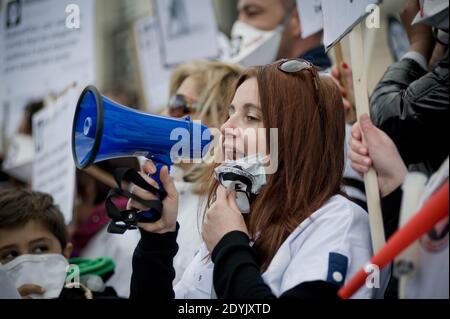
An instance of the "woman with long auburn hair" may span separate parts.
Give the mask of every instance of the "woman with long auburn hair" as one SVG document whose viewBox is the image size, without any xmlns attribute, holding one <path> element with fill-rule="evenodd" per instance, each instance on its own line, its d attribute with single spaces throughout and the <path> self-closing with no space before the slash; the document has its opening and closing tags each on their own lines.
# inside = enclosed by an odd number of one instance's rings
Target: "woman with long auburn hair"
<svg viewBox="0 0 450 319">
<path fill-rule="evenodd" d="M 232 154 L 224 163 L 248 159 L 274 157 L 270 131 L 277 128 L 277 170 L 272 174 L 267 173 L 263 184 L 249 200 L 249 210 L 244 212 L 238 195 L 239 189 L 230 189 L 222 180 L 211 178 L 209 197 L 202 227 L 204 243 L 176 286 L 172 287 L 174 273 L 172 264 L 178 248 L 176 241 L 177 231 L 178 194 L 166 168 L 161 171 L 161 179 L 168 196 L 164 200 L 163 218 L 154 224 L 139 224 L 142 238 L 134 253 L 131 298 L 314 298 L 337 298 L 337 290 L 370 259 L 372 252 L 367 212 L 349 200 L 342 193 L 344 158 L 345 117 L 339 89 L 329 76 L 320 76 L 309 62 L 302 60 L 282 60 L 269 65 L 256 67 L 246 70 L 238 81 L 234 98 L 230 105 L 228 118 L 221 128 L 223 154 Z M 365 287 L 358 292 L 356 298 L 372 298 L 376 290 Z M 145 199 L 154 199 L 153 195 L 135 187 L 133 193 Z M 267 151 L 254 154 L 250 151 L 252 143 L 265 146 Z M 263 129 L 267 134 L 248 136 L 242 132 Z M 144 168 L 145 173 L 152 174 L 156 170 L 151 162 L 147 162 Z M 140 209 L 147 209 L 131 200 L 128 206 Z M 145 176 L 148 182 L 157 187 L 151 178 Z"/>
</svg>

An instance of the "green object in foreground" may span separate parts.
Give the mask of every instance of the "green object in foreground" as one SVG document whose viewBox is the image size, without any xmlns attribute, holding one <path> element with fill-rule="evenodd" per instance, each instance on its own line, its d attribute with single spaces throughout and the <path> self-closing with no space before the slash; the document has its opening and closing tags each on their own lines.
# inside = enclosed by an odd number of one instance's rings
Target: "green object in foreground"
<svg viewBox="0 0 450 319">
<path fill-rule="evenodd" d="M 114 272 L 115 268 L 115 263 L 112 258 L 106 257 L 102 257 L 95 259 L 89 259 L 78 257 L 69 259 L 69 264 L 74 265 L 78 265 L 80 273 L 80 277 L 87 275 L 97 275 L 105 279 L 105 277 L 110 277 L 113 272 Z"/>
</svg>

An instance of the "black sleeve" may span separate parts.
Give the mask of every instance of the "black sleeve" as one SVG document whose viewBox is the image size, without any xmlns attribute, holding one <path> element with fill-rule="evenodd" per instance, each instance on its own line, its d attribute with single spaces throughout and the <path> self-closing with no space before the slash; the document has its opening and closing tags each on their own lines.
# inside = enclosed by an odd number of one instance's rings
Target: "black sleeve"
<svg viewBox="0 0 450 319">
<path fill-rule="evenodd" d="M 398 188 L 388 195 L 381 199 L 381 204 L 383 220 L 385 231 L 385 236 L 388 240 L 396 231 L 398 229 L 400 216 L 400 210 L 403 193 L 401 187 Z"/>
<path fill-rule="evenodd" d="M 234 231 L 225 235 L 216 246 L 213 251 L 211 257 L 214 264 L 214 270 L 213 277 L 214 287 L 218 298 L 229 299 L 276 299 L 270 288 L 263 280 L 260 271 L 255 250 L 249 244 L 249 238 L 245 233 L 238 231 Z M 279 299 L 338 299 L 337 293 L 339 286 L 323 281 L 315 281 L 302 283 L 281 295 Z"/>
<path fill-rule="evenodd" d="M 418 63 L 411 59 L 405 59 L 391 65 L 375 89 L 370 101 L 371 115 L 375 125 L 387 133 L 396 145 L 403 159 L 407 165 L 425 162 L 429 162 L 436 170 L 448 155 L 447 129 L 449 106 L 448 48 L 445 56 L 432 72 L 426 72 Z"/>
<path fill-rule="evenodd" d="M 172 283 L 175 277 L 175 271 L 173 265 L 173 259 L 178 250 L 178 246 L 176 242 L 176 238 L 178 233 L 179 226 L 177 223 L 177 230 L 174 232 L 162 234 L 151 233 L 140 230 L 141 234 L 141 238 L 134 252 L 132 263 L 132 273 L 130 295 L 130 299 L 143 299 L 150 300 L 154 299 L 165 300 L 174 298 L 174 293 Z"/>
</svg>

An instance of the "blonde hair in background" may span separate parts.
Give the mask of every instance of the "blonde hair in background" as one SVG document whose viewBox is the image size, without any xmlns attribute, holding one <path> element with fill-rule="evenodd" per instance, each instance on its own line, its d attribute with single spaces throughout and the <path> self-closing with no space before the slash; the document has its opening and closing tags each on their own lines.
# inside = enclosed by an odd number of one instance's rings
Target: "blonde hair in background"
<svg viewBox="0 0 450 319">
<path fill-rule="evenodd" d="M 242 70 L 239 66 L 218 62 L 208 62 L 203 78 L 205 82 L 203 88 L 204 88 L 200 97 L 200 102 L 201 108 L 197 111 L 196 118 L 199 119 L 207 125 L 211 127 L 219 128 L 224 122 L 227 116 L 226 112 L 234 94 L 234 87 L 236 82 L 240 76 Z"/>
<path fill-rule="evenodd" d="M 169 86 L 169 97 L 175 95 L 177 91 L 185 80 L 189 77 L 196 74 L 200 74 L 206 71 L 206 64 L 209 62 L 205 60 L 196 60 L 192 61 L 186 62 L 176 67 L 172 73 Z M 197 85 L 196 88 L 198 94 L 200 95 L 201 91 L 201 86 Z"/>
<path fill-rule="evenodd" d="M 199 106 L 191 117 L 195 120 L 199 120 L 209 127 L 220 128 L 226 118 L 226 111 L 233 97 L 236 83 L 241 74 L 242 70 L 239 66 L 216 61 L 193 61 L 181 65 L 173 72 L 170 87 L 170 96 L 174 95 L 183 82 L 189 77 L 194 80 L 196 89 L 199 97 Z M 205 186 L 211 177 L 211 170 L 214 168 L 209 164 L 200 163 L 202 164 L 196 164 L 180 165 L 186 171 L 182 179 L 188 182 L 195 183 L 194 192 L 198 194 L 204 194 L 207 190 Z"/>
</svg>

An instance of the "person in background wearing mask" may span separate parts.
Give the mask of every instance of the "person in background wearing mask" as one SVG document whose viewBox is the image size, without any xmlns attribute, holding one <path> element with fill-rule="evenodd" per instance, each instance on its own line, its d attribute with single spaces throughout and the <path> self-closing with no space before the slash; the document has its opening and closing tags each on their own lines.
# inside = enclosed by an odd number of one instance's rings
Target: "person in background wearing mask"
<svg viewBox="0 0 450 319">
<path fill-rule="evenodd" d="M 327 69 L 331 67 L 331 61 L 325 52 L 325 49 L 322 43 L 322 32 L 319 32 L 306 38 L 302 38 L 302 32 L 298 10 L 302 9 L 297 7 L 295 0 L 239 0 L 238 7 L 239 16 L 232 29 L 231 34 L 232 47 L 231 62 L 239 63 L 246 67 L 256 65 L 262 65 L 271 63 L 282 58 L 302 58 L 309 61 L 322 70 Z"/>
<path fill-rule="evenodd" d="M 66 272 L 69 265 L 67 259 L 71 255 L 73 247 L 68 238 L 68 233 L 63 216 L 50 195 L 22 189 L 11 188 L 0 191 L 0 272 L 7 275 L 8 283 L 0 282 L 1 289 L 11 283 L 18 291 L 22 298 L 32 299 L 90 299 L 99 297 L 116 297 L 115 290 L 106 287 L 102 292 L 96 293 L 84 285 L 80 285 L 77 289 L 66 282 Z M 2 280 L 6 280 L 4 276 L 1 276 Z"/>
</svg>

